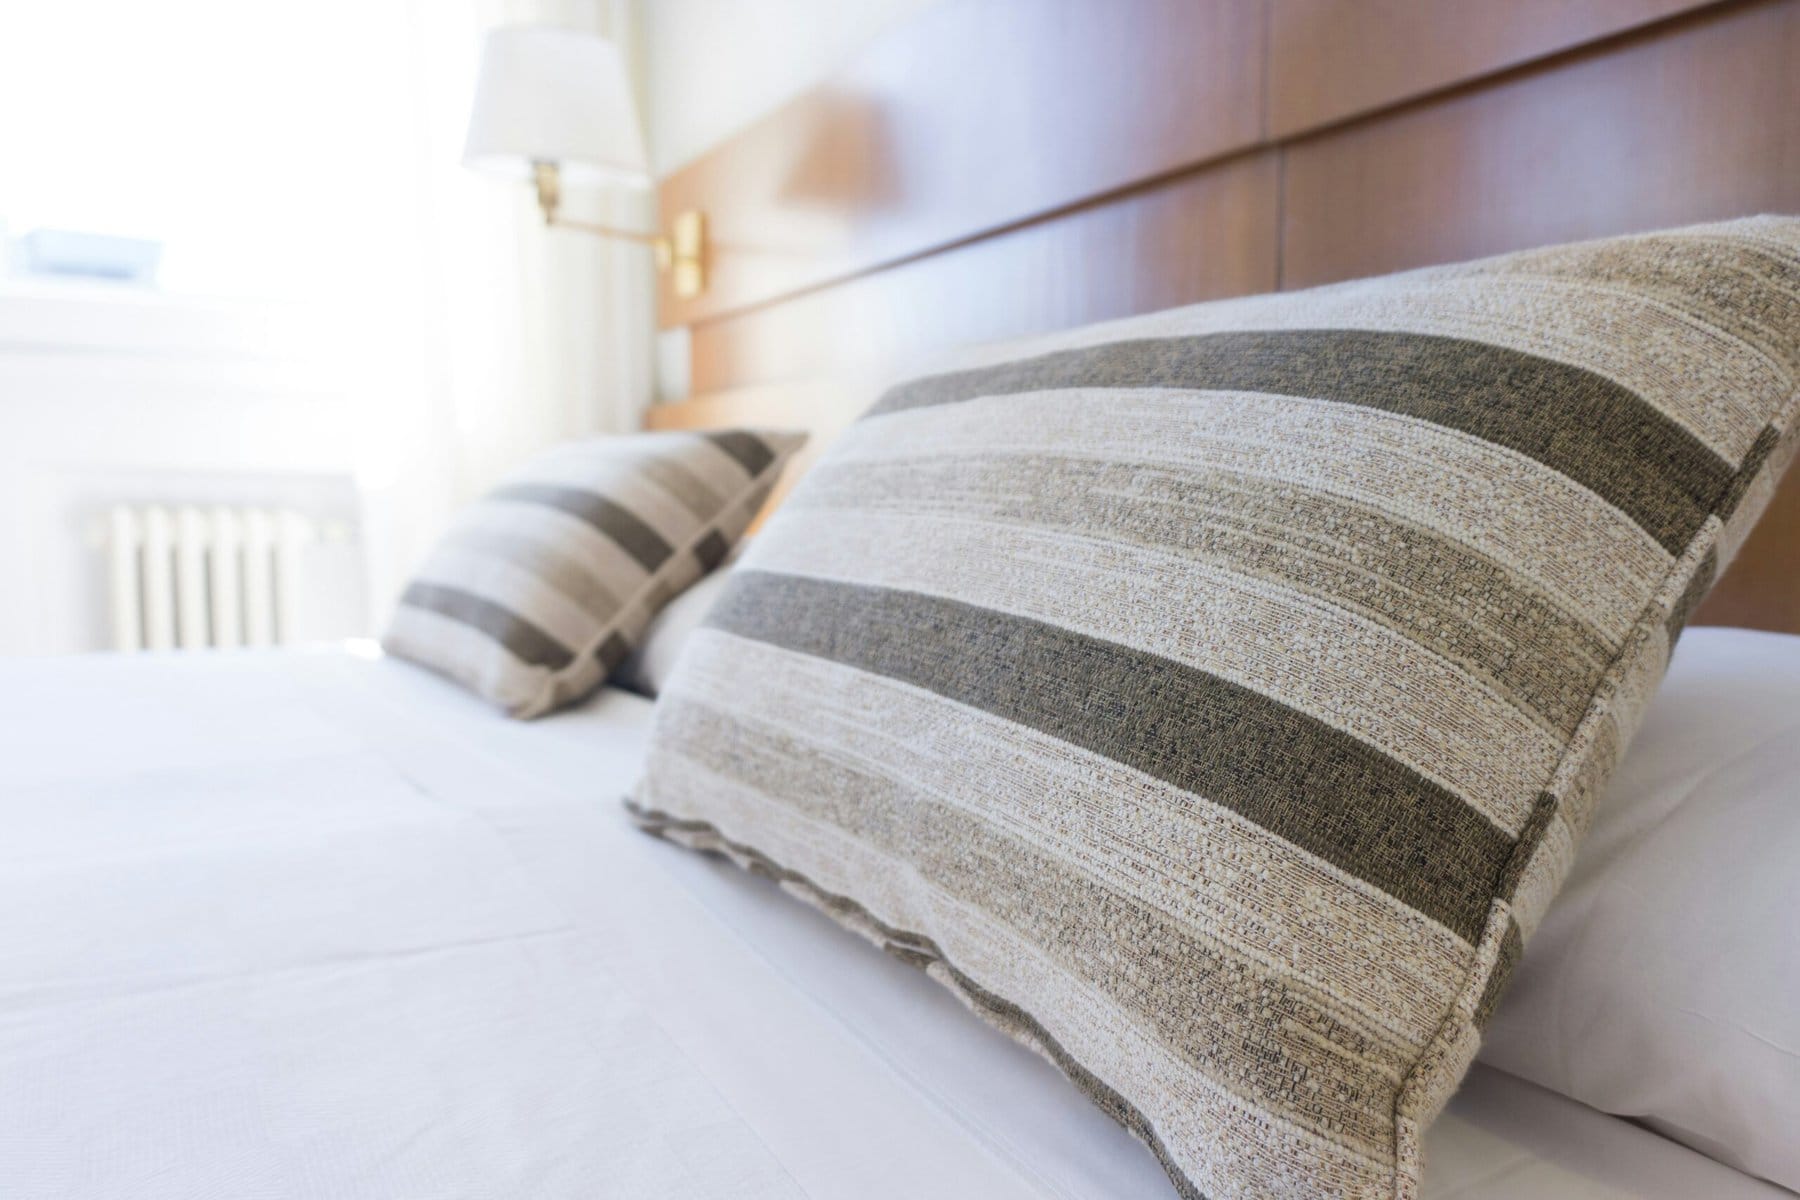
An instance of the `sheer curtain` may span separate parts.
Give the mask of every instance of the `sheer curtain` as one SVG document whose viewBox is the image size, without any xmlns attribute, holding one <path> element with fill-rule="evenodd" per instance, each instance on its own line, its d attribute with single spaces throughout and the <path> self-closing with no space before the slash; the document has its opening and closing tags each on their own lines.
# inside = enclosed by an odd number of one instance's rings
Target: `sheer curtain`
<svg viewBox="0 0 1800 1200">
<path fill-rule="evenodd" d="M 421 236 L 418 299 L 424 319 L 420 366 L 426 395 L 420 420 L 400 436 L 392 484 L 384 498 L 392 536 L 376 595 L 391 596 L 454 508 L 484 490 L 521 459 L 561 439 L 636 430 L 653 388 L 654 267 L 647 247 L 544 227 L 530 186 L 476 175 L 459 165 L 482 32 L 508 24 L 551 24 L 593 32 L 617 42 L 635 74 L 640 57 L 631 0 L 411 0 L 418 123 L 416 178 Z M 616 188 L 591 194 L 572 189 L 564 198 L 566 215 L 647 230 L 655 217 L 651 193 Z"/>
</svg>

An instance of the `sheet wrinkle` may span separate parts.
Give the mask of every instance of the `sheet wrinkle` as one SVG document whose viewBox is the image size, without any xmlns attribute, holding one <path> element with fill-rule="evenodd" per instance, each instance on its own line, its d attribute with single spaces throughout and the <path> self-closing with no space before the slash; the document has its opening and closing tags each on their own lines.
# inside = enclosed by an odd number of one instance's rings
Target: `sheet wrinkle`
<svg viewBox="0 0 1800 1200">
<path fill-rule="evenodd" d="M 1083 1199 L 1027 1166 L 1027 1151 L 975 1115 L 928 1086 L 908 1065 L 831 1008 L 820 1002 L 781 960 L 750 939 L 741 937 L 739 931 L 718 913 L 714 905 L 701 898 L 699 906 L 706 916 L 751 952 L 811 1008 L 854 1039 L 880 1061 L 896 1079 L 958 1127 L 975 1132 L 988 1154 L 1027 1185 L 1067 1200 Z M 808 915 L 816 918 L 834 935 L 839 935 L 857 952 L 881 953 L 878 948 L 846 931 L 808 905 Z M 707 868 L 722 873 L 744 874 L 739 868 L 708 856 L 704 861 Z M 760 876 L 749 876 L 746 882 L 778 889 L 774 881 Z"/>
<path fill-rule="evenodd" d="M 34 1004 L 18 993 L 0 995 L 0 1020 L 28 1014 L 40 1008 L 78 1006 L 95 1009 L 161 999 L 247 982 L 372 969 L 469 950 L 535 941 L 556 936 L 575 936 L 579 931 L 574 925 L 567 925 L 390 950 L 332 955 L 303 962 L 268 966 L 192 978 L 159 986 L 138 987 L 128 992 L 72 999 L 65 995 Z M 52 981 L 53 985 L 96 986 L 125 983 L 130 977 L 64 978 Z"/>
<path fill-rule="evenodd" d="M 1733 1020 L 1722 1020 L 1686 1007 L 1677 1006 L 1676 1011 L 1717 1027 L 1729 1028 L 1744 1036 L 1748 1037 L 1790 1058 L 1800 1058 L 1800 1053 L 1745 1026 L 1740 1022 Z"/>
<path fill-rule="evenodd" d="M 7 802 L 41 793 L 65 793 L 73 789 L 98 785 L 127 785 L 140 782 L 155 785 L 171 776 L 193 775 L 211 778 L 222 771 L 282 768 L 302 764 L 350 761 L 367 755 L 379 759 L 383 757 L 375 747 L 366 744 L 354 749 L 327 751 L 313 750 L 276 758 L 273 762 L 263 759 L 229 761 L 222 763 L 173 763 L 116 770 L 109 768 L 91 770 L 80 775 L 13 784 L 0 780 Z"/>
<path fill-rule="evenodd" d="M 1634 847 L 1660 831 L 1678 814 L 1708 785 L 1724 772 L 1736 767 L 1779 741 L 1800 736 L 1800 721 L 1759 737 L 1735 751 L 1728 757 L 1711 764 L 1707 769 L 1699 773 L 1683 790 L 1679 800 L 1669 806 L 1651 823 L 1631 836 L 1624 847 Z"/>
<path fill-rule="evenodd" d="M 705 1068 L 629 982 L 597 962 L 588 961 L 587 966 L 603 975 L 618 995 L 628 998 L 637 1012 L 656 1028 L 664 1043 L 692 1070 L 691 1079 L 696 1080 L 738 1121 L 740 1127 L 752 1137 L 799 1194 L 812 1200 L 812 1194 L 796 1177 L 766 1139 L 754 1120 L 717 1087 Z M 497 824 L 493 816 L 483 810 L 458 805 L 437 794 L 406 765 L 386 753 L 381 756 L 408 786 L 444 810 L 482 826 L 536 897 L 564 918 L 566 931 L 577 935 L 582 927 L 565 902 L 534 877 L 531 865 L 514 842 L 519 833 Z M 467 756 L 471 748 L 413 720 L 412 714 L 399 709 L 394 714 L 404 720 L 415 738 L 448 748 L 456 756 Z M 491 769 L 513 776 L 518 769 L 505 757 L 476 746 L 478 756 Z M 528 779 L 523 791 L 540 795 L 550 790 Z M 559 796 L 544 803 L 573 807 L 573 803 Z M 365 731 L 359 730 L 357 735 L 367 743 Z"/>
</svg>

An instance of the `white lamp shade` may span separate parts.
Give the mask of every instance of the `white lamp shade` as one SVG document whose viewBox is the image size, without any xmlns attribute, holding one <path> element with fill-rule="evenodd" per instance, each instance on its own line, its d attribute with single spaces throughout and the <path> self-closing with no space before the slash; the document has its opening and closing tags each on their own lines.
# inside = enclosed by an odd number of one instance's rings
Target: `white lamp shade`
<svg viewBox="0 0 1800 1200">
<path fill-rule="evenodd" d="M 564 179 L 576 183 L 621 182 L 642 185 L 650 183 L 647 160 L 621 54 L 613 43 L 592 34 L 551 27 L 517 27 L 494 30 L 486 36 L 463 160 L 466 166 L 515 177 L 527 176 L 536 161 L 559 164 Z"/>
</svg>

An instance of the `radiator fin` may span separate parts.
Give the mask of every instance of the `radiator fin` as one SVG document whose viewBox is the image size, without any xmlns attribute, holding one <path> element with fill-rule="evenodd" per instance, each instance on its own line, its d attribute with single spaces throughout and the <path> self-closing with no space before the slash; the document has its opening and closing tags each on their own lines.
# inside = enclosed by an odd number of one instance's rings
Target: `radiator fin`
<svg viewBox="0 0 1800 1200">
<path fill-rule="evenodd" d="M 305 548 L 317 538 L 313 523 L 295 510 L 220 506 L 208 508 L 155 505 L 114 505 L 106 522 L 110 621 L 114 648 L 122 651 L 273 646 L 291 639 L 298 626 L 296 616 L 304 584 Z"/>
</svg>

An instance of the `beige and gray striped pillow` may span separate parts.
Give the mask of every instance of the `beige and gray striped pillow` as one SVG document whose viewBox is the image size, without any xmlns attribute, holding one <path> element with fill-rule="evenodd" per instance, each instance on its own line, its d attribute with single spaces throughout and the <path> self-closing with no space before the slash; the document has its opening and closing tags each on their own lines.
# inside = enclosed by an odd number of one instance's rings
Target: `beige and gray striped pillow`
<svg viewBox="0 0 1800 1200">
<path fill-rule="evenodd" d="M 407 587 L 382 643 L 389 652 L 449 675 L 517 717 L 535 717 L 588 693 L 626 657 L 656 611 L 725 558 L 768 497 L 786 460 L 806 439 L 802 433 L 734 430 L 637 434 L 565 444 L 541 455 L 462 514 Z"/>
<path fill-rule="evenodd" d="M 749 552 L 663 691 L 647 771 L 630 804 L 645 828 L 760 869 L 953 988 L 975 1011 L 1046 1056 L 1155 1150 L 1184 1194 L 1214 1197 L 1412 1197 L 1418 1188 L 1421 1132 L 1462 1076 L 1522 941 L 1539 922 L 1689 611 L 1740 543 L 1793 451 L 1800 352 L 1800 219 L 1764 218 L 1540 251 L 1323 289 L 1190 307 L 994 351 L 890 391 L 811 472 Z"/>
</svg>

